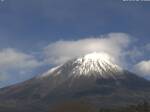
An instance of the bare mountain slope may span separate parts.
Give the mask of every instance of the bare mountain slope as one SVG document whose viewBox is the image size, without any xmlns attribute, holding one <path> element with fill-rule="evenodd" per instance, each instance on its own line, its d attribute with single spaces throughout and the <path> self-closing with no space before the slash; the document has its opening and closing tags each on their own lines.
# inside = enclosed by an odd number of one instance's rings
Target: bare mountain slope
<svg viewBox="0 0 150 112">
<path fill-rule="evenodd" d="M 57 67 L 51 69 L 43 74 L 32 79 L 19 84 L 4 88 L 0 90 L 0 110 L 3 110 L 5 112 L 20 112 L 20 111 L 25 112 L 29 111 L 36 112 L 45 112 L 49 111 L 54 107 L 60 106 L 63 104 L 70 104 L 67 102 L 84 102 L 85 105 L 89 105 L 90 103 L 92 110 L 93 108 L 106 107 L 123 106 L 136 103 L 146 99 L 146 100 L 150 101 L 150 82 L 143 78 L 139 77 L 134 74 L 123 69 L 113 62 L 113 58 L 108 55 L 104 53 L 91 53 L 93 54 L 88 54 L 82 57 L 76 58 L 69 61 L 64 64 Z"/>
</svg>

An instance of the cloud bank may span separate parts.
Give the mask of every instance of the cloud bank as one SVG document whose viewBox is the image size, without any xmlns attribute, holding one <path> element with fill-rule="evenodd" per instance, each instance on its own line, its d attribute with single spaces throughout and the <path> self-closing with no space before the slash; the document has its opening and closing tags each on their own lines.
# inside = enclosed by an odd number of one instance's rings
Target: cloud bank
<svg viewBox="0 0 150 112">
<path fill-rule="evenodd" d="M 135 72 L 141 76 L 148 77 L 150 76 L 150 60 L 145 60 L 143 61 L 142 61 L 136 64 L 134 67 Z"/>
<path fill-rule="evenodd" d="M 8 49 L 4 49 L 0 51 L 0 70 L 16 69 L 31 69 L 36 67 L 40 65 L 40 64 L 33 56 L 23 53 L 11 48 L 6 48 Z"/>
<path fill-rule="evenodd" d="M 125 50 L 128 46 L 131 40 L 129 35 L 124 33 L 110 33 L 110 34 L 98 36 L 99 37 L 90 37 L 85 39 L 75 40 L 66 41 L 64 40 L 54 42 L 56 43 L 51 43 L 46 47 L 44 48 L 44 52 L 46 56 L 46 60 L 45 61 L 55 65 L 64 63 L 65 62 L 68 60 L 73 58 L 79 56 L 89 53 L 94 52 L 104 52 L 109 54 L 113 56 L 117 61 L 118 64 L 120 59 L 121 61 L 122 55 L 123 55 Z"/>
<path fill-rule="evenodd" d="M 21 52 L 11 48 L 8 48 L 0 50 L 0 83 L 1 85 L 5 85 L 6 80 L 10 80 L 11 83 L 11 80 L 17 81 L 17 79 L 22 79 L 23 81 L 23 78 L 28 77 L 30 76 L 29 71 L 33 71 L 34 68 L 36 68 L 41 65 L 41 62 L 37 61 L 36 58 L 31 55 Z"/>
<path fill-rule="evenodd" d="M 149 52 L 150 48 L 150 44 L 147 44 L 142 46 L 138 46 L 134 43 L 133 39 L 130 35 L 123 33 L 110 33 L 105 35 L 101 35 L 96 37 L 93 36 L 82 39 L 76 40 L 61 40 L 54 42 L 51 43 L 45 46 L 42 51 L 36 52 L 38 55 L 33 52 L 30 54 L 25 53 L 12 48 L 8 48 L 2 49 L 0 51 L 0 87 L 4 85 L 8 85 L 15 82 L 24 80 L 36 75 L 36 71 L 41 70 L 43 66 L 53 66 L 65 63 L 67 61 L 73 58 L 84 55 L 88 53 L 95 52 L 104 52 L 112 56 L 113 56 L 114 61 L 119 65 L 124 67 L 136 73 L 140 76 L 146 77 L 150 77 L 150 60 L 144 60 L 145 58 L 149 59 L 150 58 L 145 56 L 149 56 Z M 40 61 L 38 60 L 39 58 L 40 56 Z"/>
</svg>

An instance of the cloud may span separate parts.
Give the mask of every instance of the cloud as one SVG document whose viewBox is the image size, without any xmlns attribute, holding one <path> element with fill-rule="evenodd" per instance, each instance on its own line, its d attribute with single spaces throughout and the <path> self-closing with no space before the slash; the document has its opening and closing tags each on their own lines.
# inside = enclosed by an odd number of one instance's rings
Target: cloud
<svg viewBox="0 0 150 112">
<path fill-rule="evenodd" d="M 126 58 L 127 56 L 129 60 L 130 59 L 133 63 L 137 62 L 138 59 L 142 57 L 143 57 L 144 53 L 144 49 L 139 47 L 140 46 L 134 46 L 125 52 L 126 56 Z M 131 63 L 131 62 L 130 61 L 130 63 Z"/>
<path fill-rule="evenodd" d="M 36 58 L 31 55 L 18 51 L 15 49 L 9 48 L 4 49 L 0 50 L 0 87 L 4 87 L 2 86 L 7 85 L 15 83 L 19 81 L 19 80 L 23 80 L 28 78 L 29 77 L 34 75 L 31 74 L 34 69 L 42 65 L 42 63 L 37 60 L 36 59 Z"/>
<path fill-rule="evenodd" d="M 46 47 L 44 48 L 44 52 L 46 56 L 46 60 L 45 61 L 55 65 L 63 63 L 72 58 L 83 55 L 88 53 L 95 52 L 105 52 L 111 55 L 119 62 L 118 60 L 120 60 L 122 55 L 124 54 L 124 51 L 128 46 L 131 40 L 129 35 L 124 33 L 110 33 L 110 34 L 98 36 L 99 37 L 91 37 L 83 39 L 77 40 L 73 40 L 67 41 L 63 40 L 57 41 L 53 43 L 51 43 Z"/>
<path fill-rule="evenodd" d="M 134 67 L 135 72 L 141 76 L 148 77 L 146 76 L 150 76 L 150 60 L 146 60 L 142 61 L 136 64 Z"/>
<path fill-rule="evenodd" d="M 33 56 L 23 53 L 11 48 L 6 48 L 8 49 L 4 49 L 0 51 L 0 70 L 4 70 L 15 69 L 31 69 L 36 67 L 40 65 L 40 64 Z"/>
</svg>

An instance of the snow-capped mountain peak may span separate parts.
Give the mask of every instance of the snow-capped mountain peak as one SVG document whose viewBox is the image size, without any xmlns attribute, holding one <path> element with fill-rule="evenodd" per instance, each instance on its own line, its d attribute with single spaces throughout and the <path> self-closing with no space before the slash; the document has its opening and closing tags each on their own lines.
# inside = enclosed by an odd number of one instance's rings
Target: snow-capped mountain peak
<svg viewBox="0 0 150 112">
<path fill-rule="evenodd" d="M 104 53 L 99 53 L 95 52 L 93 53 L 92 53 L 85 55 L 79 59 L 83 58 L 81 59 L 84 59 L 86 61 L 111 61 L 112 59 L 108 54 Z"/>
<path fill-rule="evenodd" d="M 82 57 L 78 58 L 74 61 L 75 65 L 79 65 L 74 68 L 73 69 L 73 73 L 78 76 L 82 75 L 86 75 L 89 76 L 94 75 L 98 77 L 99 76 L 104 77 L 108 77 L 108 75 L 113 75 L 111 74 L 117 71 L 121 71 L 121 67 L 120 67 L 112 62 L 115 60 L 112 57 L 105 53 L 99 53 L 93 52 L 95 53 L 88 54 Z"/>
<path fill-rule="evenodd" d="M 47 72 L 41 75 L 40 77 L 53 76 L 59 76 L 59 75 L 63 76 L 67 78 L 68 77 L 75 77 L 86 76 L 90 77 L 90 76 L 106 78 L 111 77 L 116 77 L 115 75 L 117 74 L 121 74 L 122 70 L 123 71 L 121 67 L 114 63 L 114 59 L 112 57 L 105 53 L 99 53 L 93 52 L 95 53 L 92 53 L 82 56 L 78 58 L 73 59 L 69 61 L 64 64 L 51 69 Z"/>
</svg>

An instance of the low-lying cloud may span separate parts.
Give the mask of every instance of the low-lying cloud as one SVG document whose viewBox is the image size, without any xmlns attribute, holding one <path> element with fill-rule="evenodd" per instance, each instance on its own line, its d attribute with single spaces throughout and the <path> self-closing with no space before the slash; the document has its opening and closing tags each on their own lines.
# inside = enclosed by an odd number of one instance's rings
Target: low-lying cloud
<svg viewBox="0 0 150 112">
<path fill-rule="evenodd" d="M 143 61 L 142 61 L 136 64 L 134 67 L 135 72 L 141 76 L 148 77 L 150 77 L 150 60 L 145 60 Z"/>
<path fill-rule="evenodd" d="M 23 53 L 11 48 L 6 48 L 8 49 L 4 49 L 0 51 L 0 70 L 15 69 L 31 69 L 36 67 L 40 65 L 40 64 L 33 56 Z"/>
<path fill-rule="evenodd" d="M 127 69 L 131 70 L 141 76 L 145 77 L 149 77 L 150 75 L 150 60 L 145 60 L 143 59 L 148 59 L 148 55 L 150 48 L 150 44 L 148 44 L 141 46 L 136 46 L 136 44 L 134 44 L 133 39 L 130 35 L 123 33 L 109 33 L 109 34 L 97 36 L 98 37 L 88 37 L 83 39 L 75 40 L 61 40 L 54 42 L 51 43 L 44 47 L 43 50 L 38 52 L 38 56 L 34 54 L 28 54 L 17 50 L 12 48 L 8 48 L 0 50 L 0 81 L 5 84 L 1 84 L 1 85 L 5 85 L 6 80 L 12 80 L 12 78 L 15 77 L 13 80 L 21 80 L 25 78 L 29 78 L 32 73 L 32 71 L 36 71 L 39 67 L 47 65 L 49 66 L 53 65 L 54 66 L 56 65 L 65 63 L 66 61 L 76 57 L 84 55 L 93 52 L 104 52 L 112 56 L 115 62 L 120 65 L 127 68 Z M 43 58 L 41 59 L 40 57 L 40 61 L 38 61 L 39 56 Z M 146 57 L 145 55 L 146 52 Z"/>
<path fill-rule="evenodd" d="M 68 60 L 73 58 L 79 56 L 89 53 L 94 52 L 104 52 L 109 54 L 113 56 L 118 62 L 118 64 L 120 59 L 121 61 L 122 54 L 123 56 L 125 50 L 128 46 L 131 40 L 129 35 L 124 33 L 110 33 L 110 34 L 98 36 L 99 37 L 90 37 L 85 39 L 65 41 L 65 40 L 56 41 L 55 43 L 51 43 L 46 47 L 44 48 L 44 52 L 46 56 L 46 60 L 45 61 L 55 65 L 64 63 L 65 62 Z"/>
<path fill-rule="evenodd" d="M 42 65 L 42 63 L 37 60 L 36 57 L 35 57 L 30 54 L 25 53 L 12 48 L 8 48 L 0 50 L 0 88 L 4 86 L 19 82 L 20 81 L 22 81 L 31 77 L 32 75 L 33 77 L 32 73 L 36 68 Z"/>
</svg>

